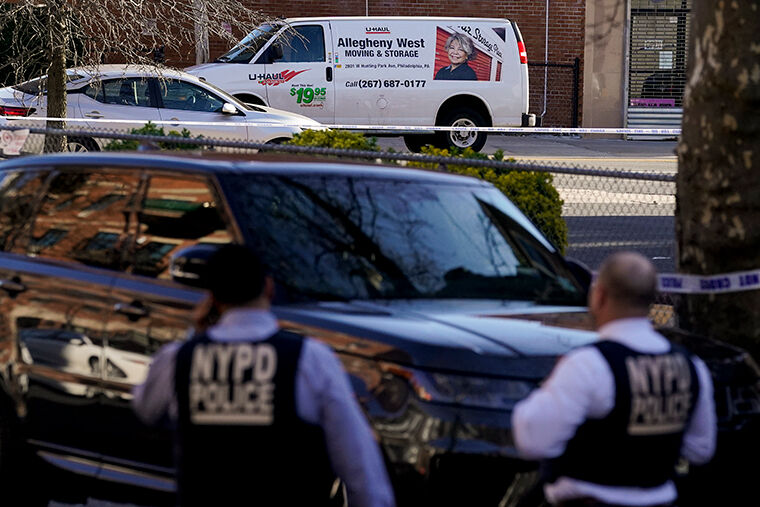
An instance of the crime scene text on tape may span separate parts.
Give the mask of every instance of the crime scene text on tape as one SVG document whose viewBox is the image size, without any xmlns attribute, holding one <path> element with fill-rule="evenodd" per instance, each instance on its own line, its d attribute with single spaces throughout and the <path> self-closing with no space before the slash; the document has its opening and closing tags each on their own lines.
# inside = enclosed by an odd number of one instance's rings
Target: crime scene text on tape
<svg viewBox="0 0 760 507">
<path fill-rule="evenodd" d="M 699 294 L 713 294 L 756 290 L 760 289 L 760 270 L 750 270 L 723 274 L 709 275 L 663 274 L 658 275 L 658 291 L 668 293 Z"/>
</svg>

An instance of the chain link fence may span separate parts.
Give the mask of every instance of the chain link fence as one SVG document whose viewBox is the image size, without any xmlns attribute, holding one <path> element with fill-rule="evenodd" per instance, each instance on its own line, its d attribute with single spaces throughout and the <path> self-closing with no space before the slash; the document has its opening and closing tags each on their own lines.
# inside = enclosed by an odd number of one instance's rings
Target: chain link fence
<svg viewBox="0 0 760 507">
<path fill-rule="evenodd" d="M 365 151 L 282 144 L 268 144 L 220 139 L 183 137 L 179 135 L 153 135 L 131 134 L 125 130 L 75 129 L 59 130 L 39 127 L 28 129 L 29 133 L 19 151 L 19 156 L 43 153 L 46 138 L 65 135 L 69 151 L 156 149 L 171 152 L 178 150 L 193 150 L 247 157 L 263 152 L 273 152 L 307 156 L 336 157 L 374 163 L 404 165 L 421 163 L 445 171 L 452 166 L 487 168 L 498 174 L 514 171 L 530 171 L 550 174 L 562 201 L 562 215 L 568 230 L 565 255 L 583 263 L 593 270 L 597 270 L 605 257 L 617 250 L 631 250 L 639 252 L 651 259 L 660 273 L 674 273 L 676 256 L 674 222 L 675 202 L 675 174 L 602 169 L 570 164 L 482 159 L 467 159 L 385 151 Z M 673 310 L 674 295 L 661 294 L 652 316 L 658 324 L 675 325 Z M 18 128 L 3 127 L 4 138 L 18 134 Z M 536 223 L 540 230 L 547 224 Z"/>
</svg>

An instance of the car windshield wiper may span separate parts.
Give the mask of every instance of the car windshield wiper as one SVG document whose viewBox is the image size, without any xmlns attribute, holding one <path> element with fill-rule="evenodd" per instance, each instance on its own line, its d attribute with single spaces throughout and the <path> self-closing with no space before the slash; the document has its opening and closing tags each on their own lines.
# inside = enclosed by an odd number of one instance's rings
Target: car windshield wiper
<svg viewBox="0 0 760 507">
<path fill-rule="evenodd" d="M 276 280 L 276 300 L 281 298 L 277 296 L 284 294 L 283 298 L 289 303 L 322 301 L 339 302 L 347 302 L 351 300 L 344 296 L 326 292 L 322 292 L 315 290 L 311 290 L 284 283 L 280 280 Z"/>
<path fill-rule="evenodd" d="M 562 286 L 556 279 L 551 279 L 546 285 L 542 291 L 537 291 L 534 299 L 534 303 L 541 304 L 578 305 L 585 306 L 586 302 L 583 294 L 576 292 L 572 292 Z"/>
<path fill-rule="evenodd" d="M 540 304 L 586 304 L 581 295 L 569 291 L 557 281 L 538 271 L 534 274 L 518 273 L 512 276 L 488 276 L 477 274 L 463 268 L 455 268 L 445 274 L 446 286 L 435 294 L 436 298 L 457 297 L 531 301 Z"/>
</svg>

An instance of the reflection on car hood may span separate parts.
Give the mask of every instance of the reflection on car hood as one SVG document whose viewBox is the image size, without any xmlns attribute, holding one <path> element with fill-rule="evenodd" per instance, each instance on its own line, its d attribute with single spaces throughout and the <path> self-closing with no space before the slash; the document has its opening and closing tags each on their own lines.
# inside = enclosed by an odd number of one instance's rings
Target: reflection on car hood
<svg viewBox="0 0 760 507">
<path fill-rule="evenodd" d="M 574 348 L 596 340 L 586 309 L 582 307 L 541 306 L 528 302 L 477 301 L 465 300 L 416 300 L 379 302 L 360 301 L 344 302 L 327 302 L 276 307 L 275 312 L 286 327 L 295 328 L 324 340 L 339 351 L 409 364 L 417 367 L 479 373 L 504 374 L 505 361 L 534 357 L 555 358 Z"/>
</svg>

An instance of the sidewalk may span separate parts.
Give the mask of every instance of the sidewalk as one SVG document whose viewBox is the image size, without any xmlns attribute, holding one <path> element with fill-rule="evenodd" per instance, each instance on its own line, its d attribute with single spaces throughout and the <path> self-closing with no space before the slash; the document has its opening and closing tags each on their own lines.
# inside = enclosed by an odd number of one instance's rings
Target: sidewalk
<svg viewBox="0 0 760 507">
<path fill-rule="evenodd" d="M 670 158 L 675 157 L 676 141 L 640 141 L 617 139 L 588 138 L 572 136 L 528 135 L 524 136 L 490 136 L 486 145 L 486 150 L 502 149 L 506 153 L 515 156 L 534 156 L 538 154 L 549 157 L 554 156 L 562 158 L 619 158 L 623 157 L 642 158 Z"/>
<path fill-rule="evenodd" d="M 628 158 L 675 159 L 676 141 L 640 141 L 616 139 L 585 138 L 578 136 L 539 135 L 490 135 L 483 151 L 487 153 L 492 153 L 498 149 L 502 150 L 508 155 L 518 158 L 527 157 L 534 158 L 539 157 L 543 159 L 555 157 L 564 159 L 571 158 L 585 159 L 604 158 Z M 401 137 L 379 137 L 378 144 L 385 149 L 391 147 L 398 151 L 407 151 Z"/>
</svg>

